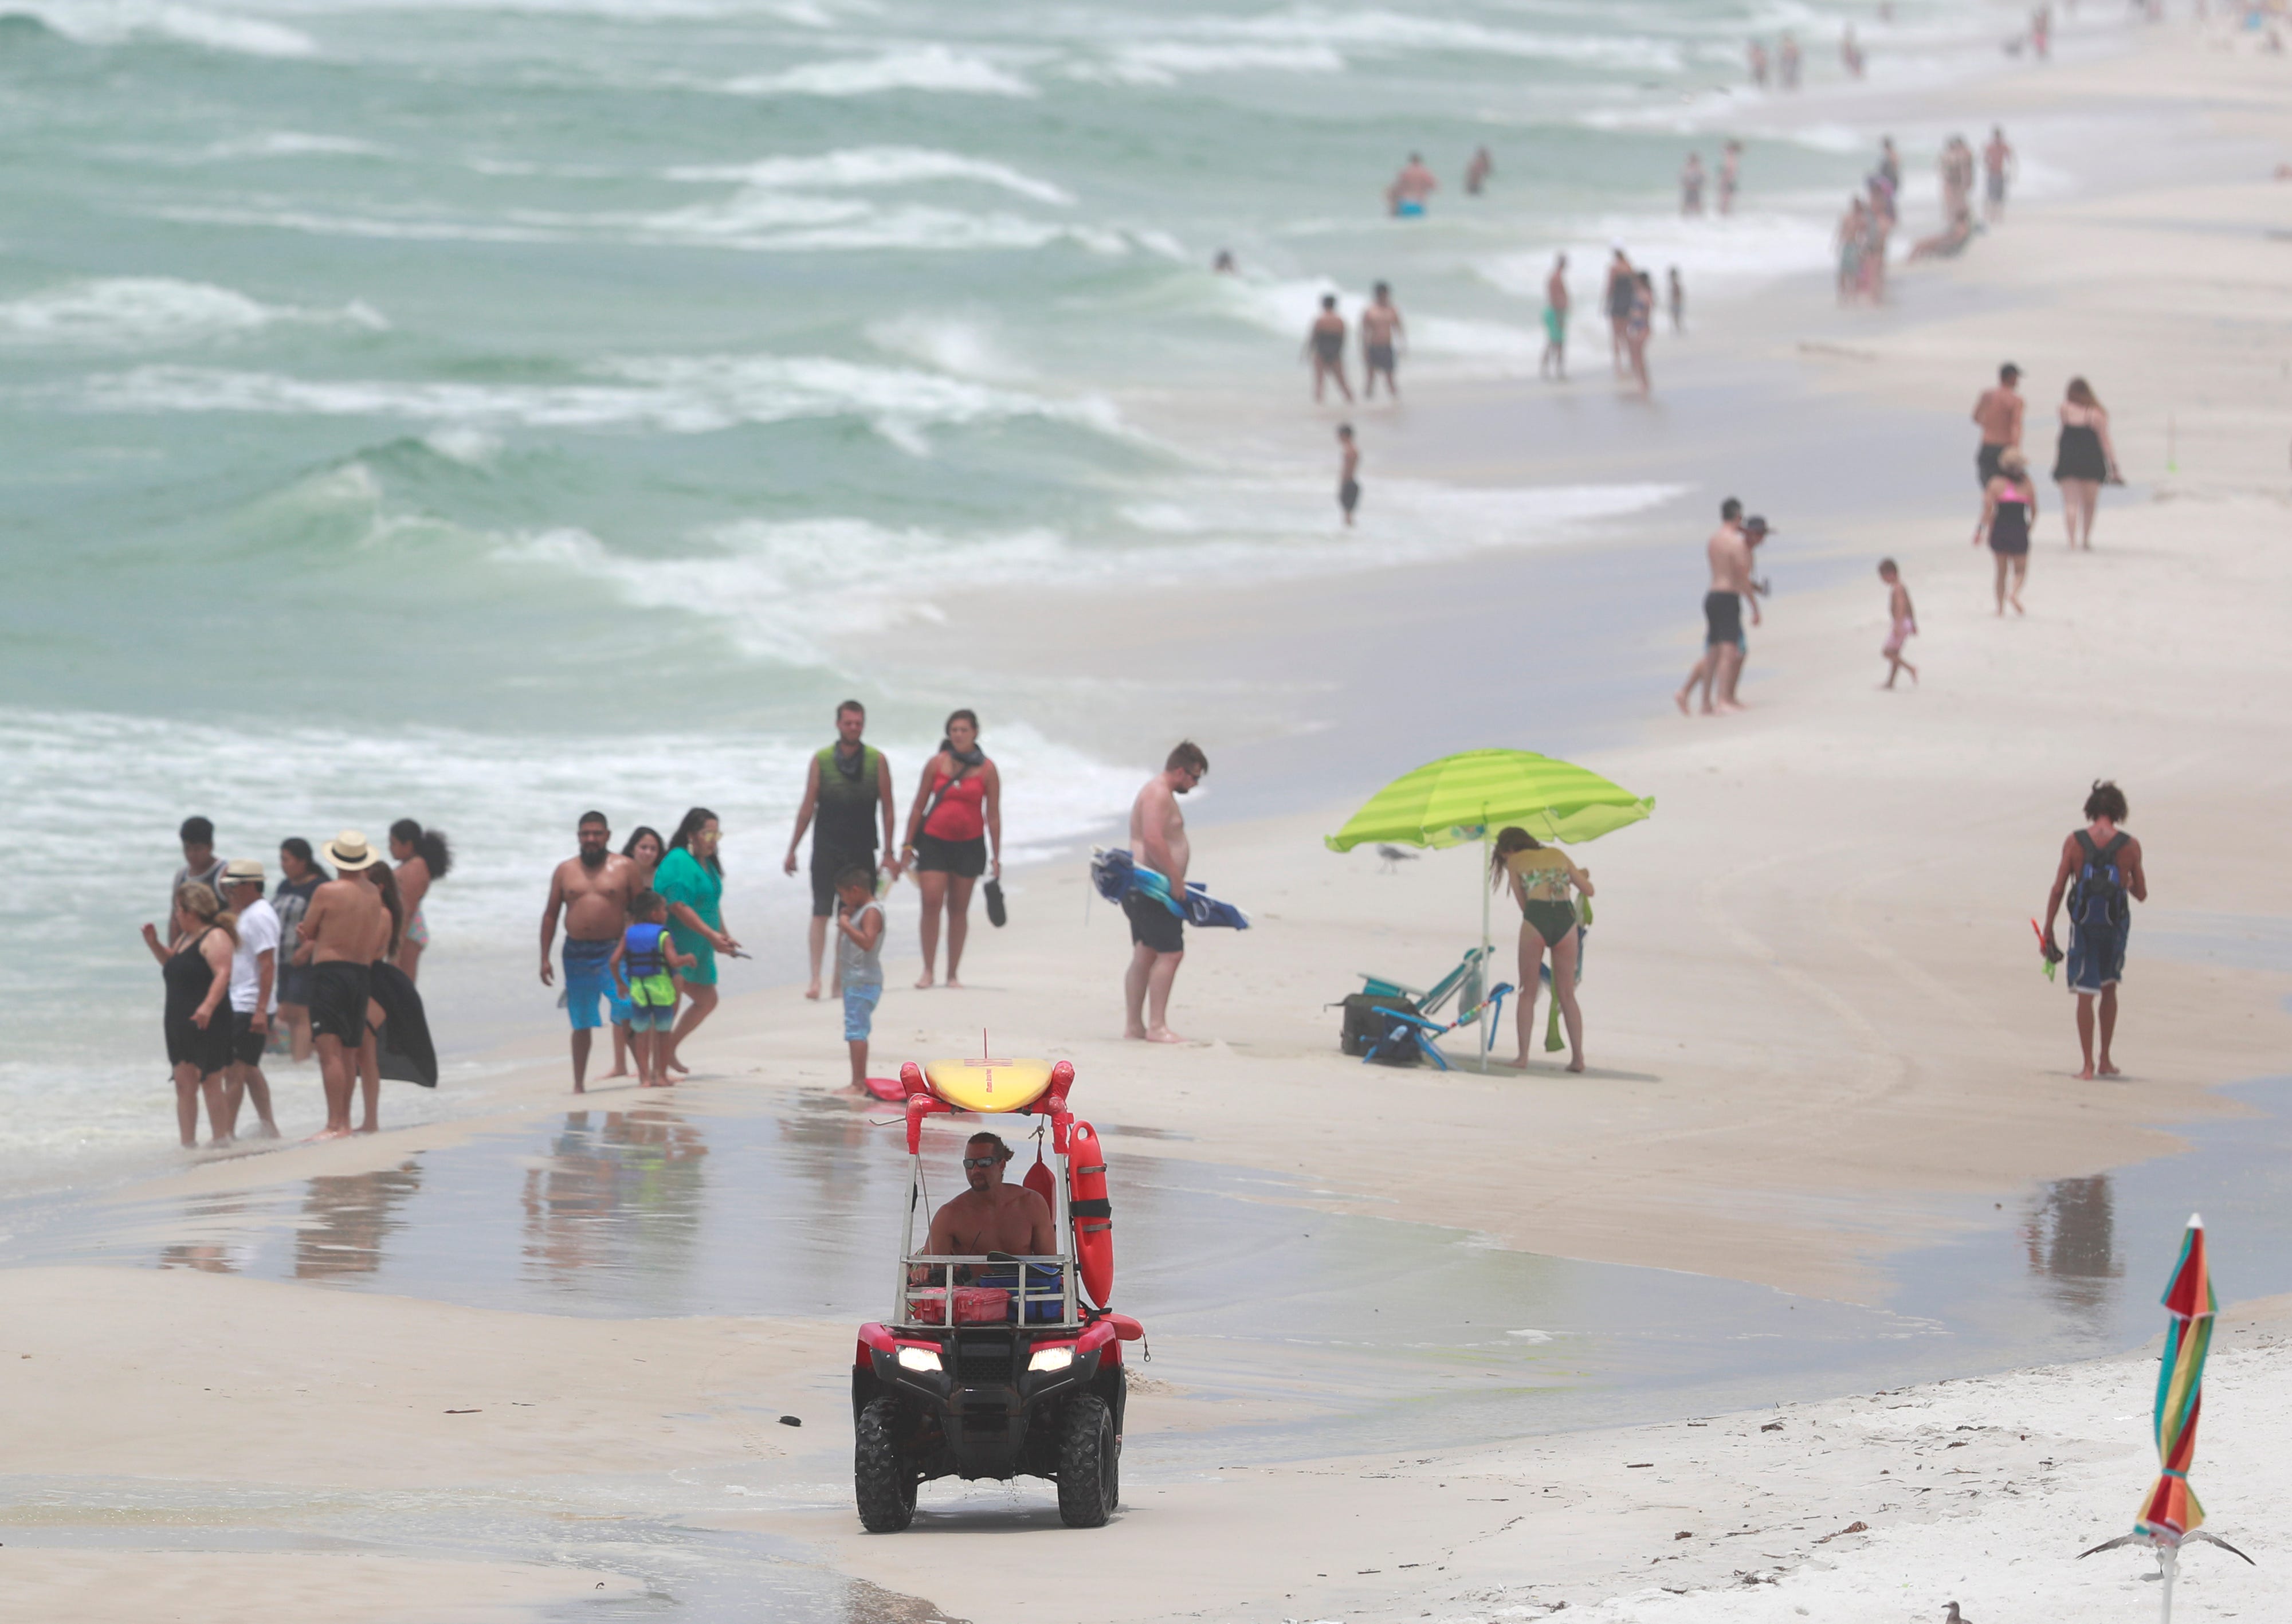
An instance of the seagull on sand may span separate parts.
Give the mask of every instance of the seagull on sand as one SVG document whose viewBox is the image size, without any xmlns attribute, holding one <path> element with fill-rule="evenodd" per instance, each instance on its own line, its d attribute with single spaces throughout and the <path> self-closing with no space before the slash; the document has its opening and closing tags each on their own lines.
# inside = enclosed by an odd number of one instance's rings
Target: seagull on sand
<svg viewBox="0 0 2292 1624">
<path fill-rule="evenodd" d="M 1418 854 L 1389 844 L 1381 844 L 1375 847 L 1384 872 L 1397 872 L 1398 865 L 1402 861 L 1416 860 Z"/>
<path fill-rule="evenodd" d="M 1947 1603 L 1943 1624 L 1973 1624 L 1973 1621 L 1961 1613 L 1958 1604 L 1954 1600 Z"/>
</svg>

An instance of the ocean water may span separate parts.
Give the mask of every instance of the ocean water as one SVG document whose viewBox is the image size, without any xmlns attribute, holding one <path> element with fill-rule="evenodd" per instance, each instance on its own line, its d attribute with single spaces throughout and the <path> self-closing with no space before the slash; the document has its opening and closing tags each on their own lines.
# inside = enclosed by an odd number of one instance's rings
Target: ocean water
<svg viewBox="0 0 2292 1624">
<path fill-rule="evenodd" d="M 1388 480 L 1374 544 L 1335 551 L 1329 470 L 1236 454 L 1229 430 L 1246 387 L 1295 376 L 1296 340 L 1318 295 L 1393 280 L 1415 333 L 1412 377 L 1532 375 L 1543 270 L 1555 247 L 1575 251 L 1580 299 L 1609 238 L 1684 271 L 1699 302 L 1823 266 L 1831 206 L 1868 164 L 1871 99 L 1995 69 L 2016 8 L 1967 0 L 1899 0 L 1893 25 L 1828 0 L 1486 0 L 926 4 L 900 0 L 9 0 L 0 21 L 0 536 L 11 589 L 0 609 L 0 788 L 16 872 L 0 908 L 0 1179 L 169 1143 L 155 976 L 135 928 L 159 915 L 182 815 L 214 817 L 228 856 L 411 814 L 453 834 L 463 861 L 429 905 L 450 1054 L 539 1014 L 525 962 L 546 873 L 584 807 L 664 827 L 696 801 L 725 815 L 736 924 L 793 904 L 764 882 L 835 701 L 857 693 L 908 772 L 997 659 L 885 683 L 869 658 L 965 589 L 1259 579 L 1601 539 L 1680 494 L 1661 478 L 1465 489 Z M 1053 737 L 1028 723 L 1028 674 L 997 669 L 986 739 L 1005 770 L 1013 857 L 1072 849 L 1118 815 L 1143 769 L 1077 727 Z M 1746 140 L 1746 193 L 1737 219 L 1681 222 L 1670 190 L 1683 146 Z M 1807 45 L 1807 90 L 1789 100 L 1740 88 L 1741 40 L 1787 27 Z M 1449 185 L 1424 222 L 1384 219 L 1378 193 L 1408 149 L 1422 149 Z M 1872 55 L 1867 85 L 1843 81 L 1834 42 L 1851 18 Z M 1459 196 L 1464 158 L 1486 141 L 1497 165 L 1486 198 Z"/>
</svg>

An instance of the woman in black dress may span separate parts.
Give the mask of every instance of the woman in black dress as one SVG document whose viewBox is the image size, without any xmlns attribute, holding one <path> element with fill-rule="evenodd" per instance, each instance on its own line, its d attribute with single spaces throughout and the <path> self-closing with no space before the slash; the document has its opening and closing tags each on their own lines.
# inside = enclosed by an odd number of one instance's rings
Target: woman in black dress
<svg viewBox="0 0 2292 1624">
<path fill-rule="evenodd" d="M 2009 601 L 2017 615 L 2024 612 L 2020 594 L 2026 578 L 2030 537 L 2038 515 L 2038 502 L 2025 456 L 2017 447 L 2009 447 L 1998 456 L 1999 471 L 1985 486 L 1983 513 L 1973 537 L 1974 545 L 1987 542 L 1996 559 L 1995 592 L 1997 615 L 2002 616 Z"/>
<path fill-rule="evenodd" d="M 2072 549 L 2090 550 L 2092 529 L 2100 488 L 2103 483 L 2122 484 L 2109 432 L 2109 416 L 2085 378 L 2071 378 L 2060 410 L 2061 428 L 2053 476 L 2062 490 L 2069 543 Z"/>
<path fill-rule="evenodd" d="M 163 1026 L 175 1088 L 181 1144 L 196 1149 L 200 1095 L 204 1093 L 215 1146 L 231 1143 L 223 1125 L 224 1074 L 233 1062 L 233 1026 L 228 1012 L 215 1019 L 229 984 L 237 942 L 236 915 L 222 907 L 213 889 L 194 881 L 180 887 L 171 923 L 171 941 L 163 945 L 153 925 L 142 927 L 146 945 L 162 966 L 165 991 Z"/>
</svg>

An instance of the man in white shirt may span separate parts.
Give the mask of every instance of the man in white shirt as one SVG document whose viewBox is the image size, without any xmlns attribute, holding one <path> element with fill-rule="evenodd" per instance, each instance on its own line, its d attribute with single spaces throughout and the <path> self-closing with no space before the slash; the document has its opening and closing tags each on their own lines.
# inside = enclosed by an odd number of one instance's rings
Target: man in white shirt
<svg viewBox="0 0 2292 1624">
<path fill-rule="evenodd" d="M 242 1098 L 251 1098 L 261 1123 L 255 1137 L 278 1138 L 268 1084 L 260 1067 L 275 1010 L 281 927 L 277 913 L 264 897 L 265 872 L 259 860 L 235 860 L 225 865 L 222 877 L 224 901 L 238 916 L 238 946 L 234 955 L 230 989 L 234 1038 L 233 1062 L 226 1074 L 223 1116 L 225 1135 L 234 1134 Z"/>
</svg>

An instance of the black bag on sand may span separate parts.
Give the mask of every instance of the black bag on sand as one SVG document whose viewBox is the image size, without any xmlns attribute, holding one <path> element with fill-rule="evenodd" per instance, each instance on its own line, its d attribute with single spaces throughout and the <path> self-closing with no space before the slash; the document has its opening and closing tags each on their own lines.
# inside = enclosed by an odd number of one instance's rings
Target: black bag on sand
<svg viewBox="0 0 2292 1624">
<path fill-rule="evenodd" d="M 1383 1019 L 1380 1012 L 1392 1008 L 1416 1014 L 1417 1006 L 1413 1000 L 1399 995 L 1349 994 L 1342 1002 L 1341 1052 L 1348 1055 L 1361 1056 L 1385 1037 L 1389 1023 Z M 1402 1060 L 1390 1046 L 1385 1063 L 1412 1063 L 1416 1058 L 1414 1046 L 1398 1046 L 1408 1058 Z"/>
<path fill-rule="evenodd" d="M 1007 912 L 1003 890 L 997 878 L 989 878 L 985 882 L 984 890 L 986 911 L 990 925 L 998 929 L 1007 924 Z"/>
</svg>

